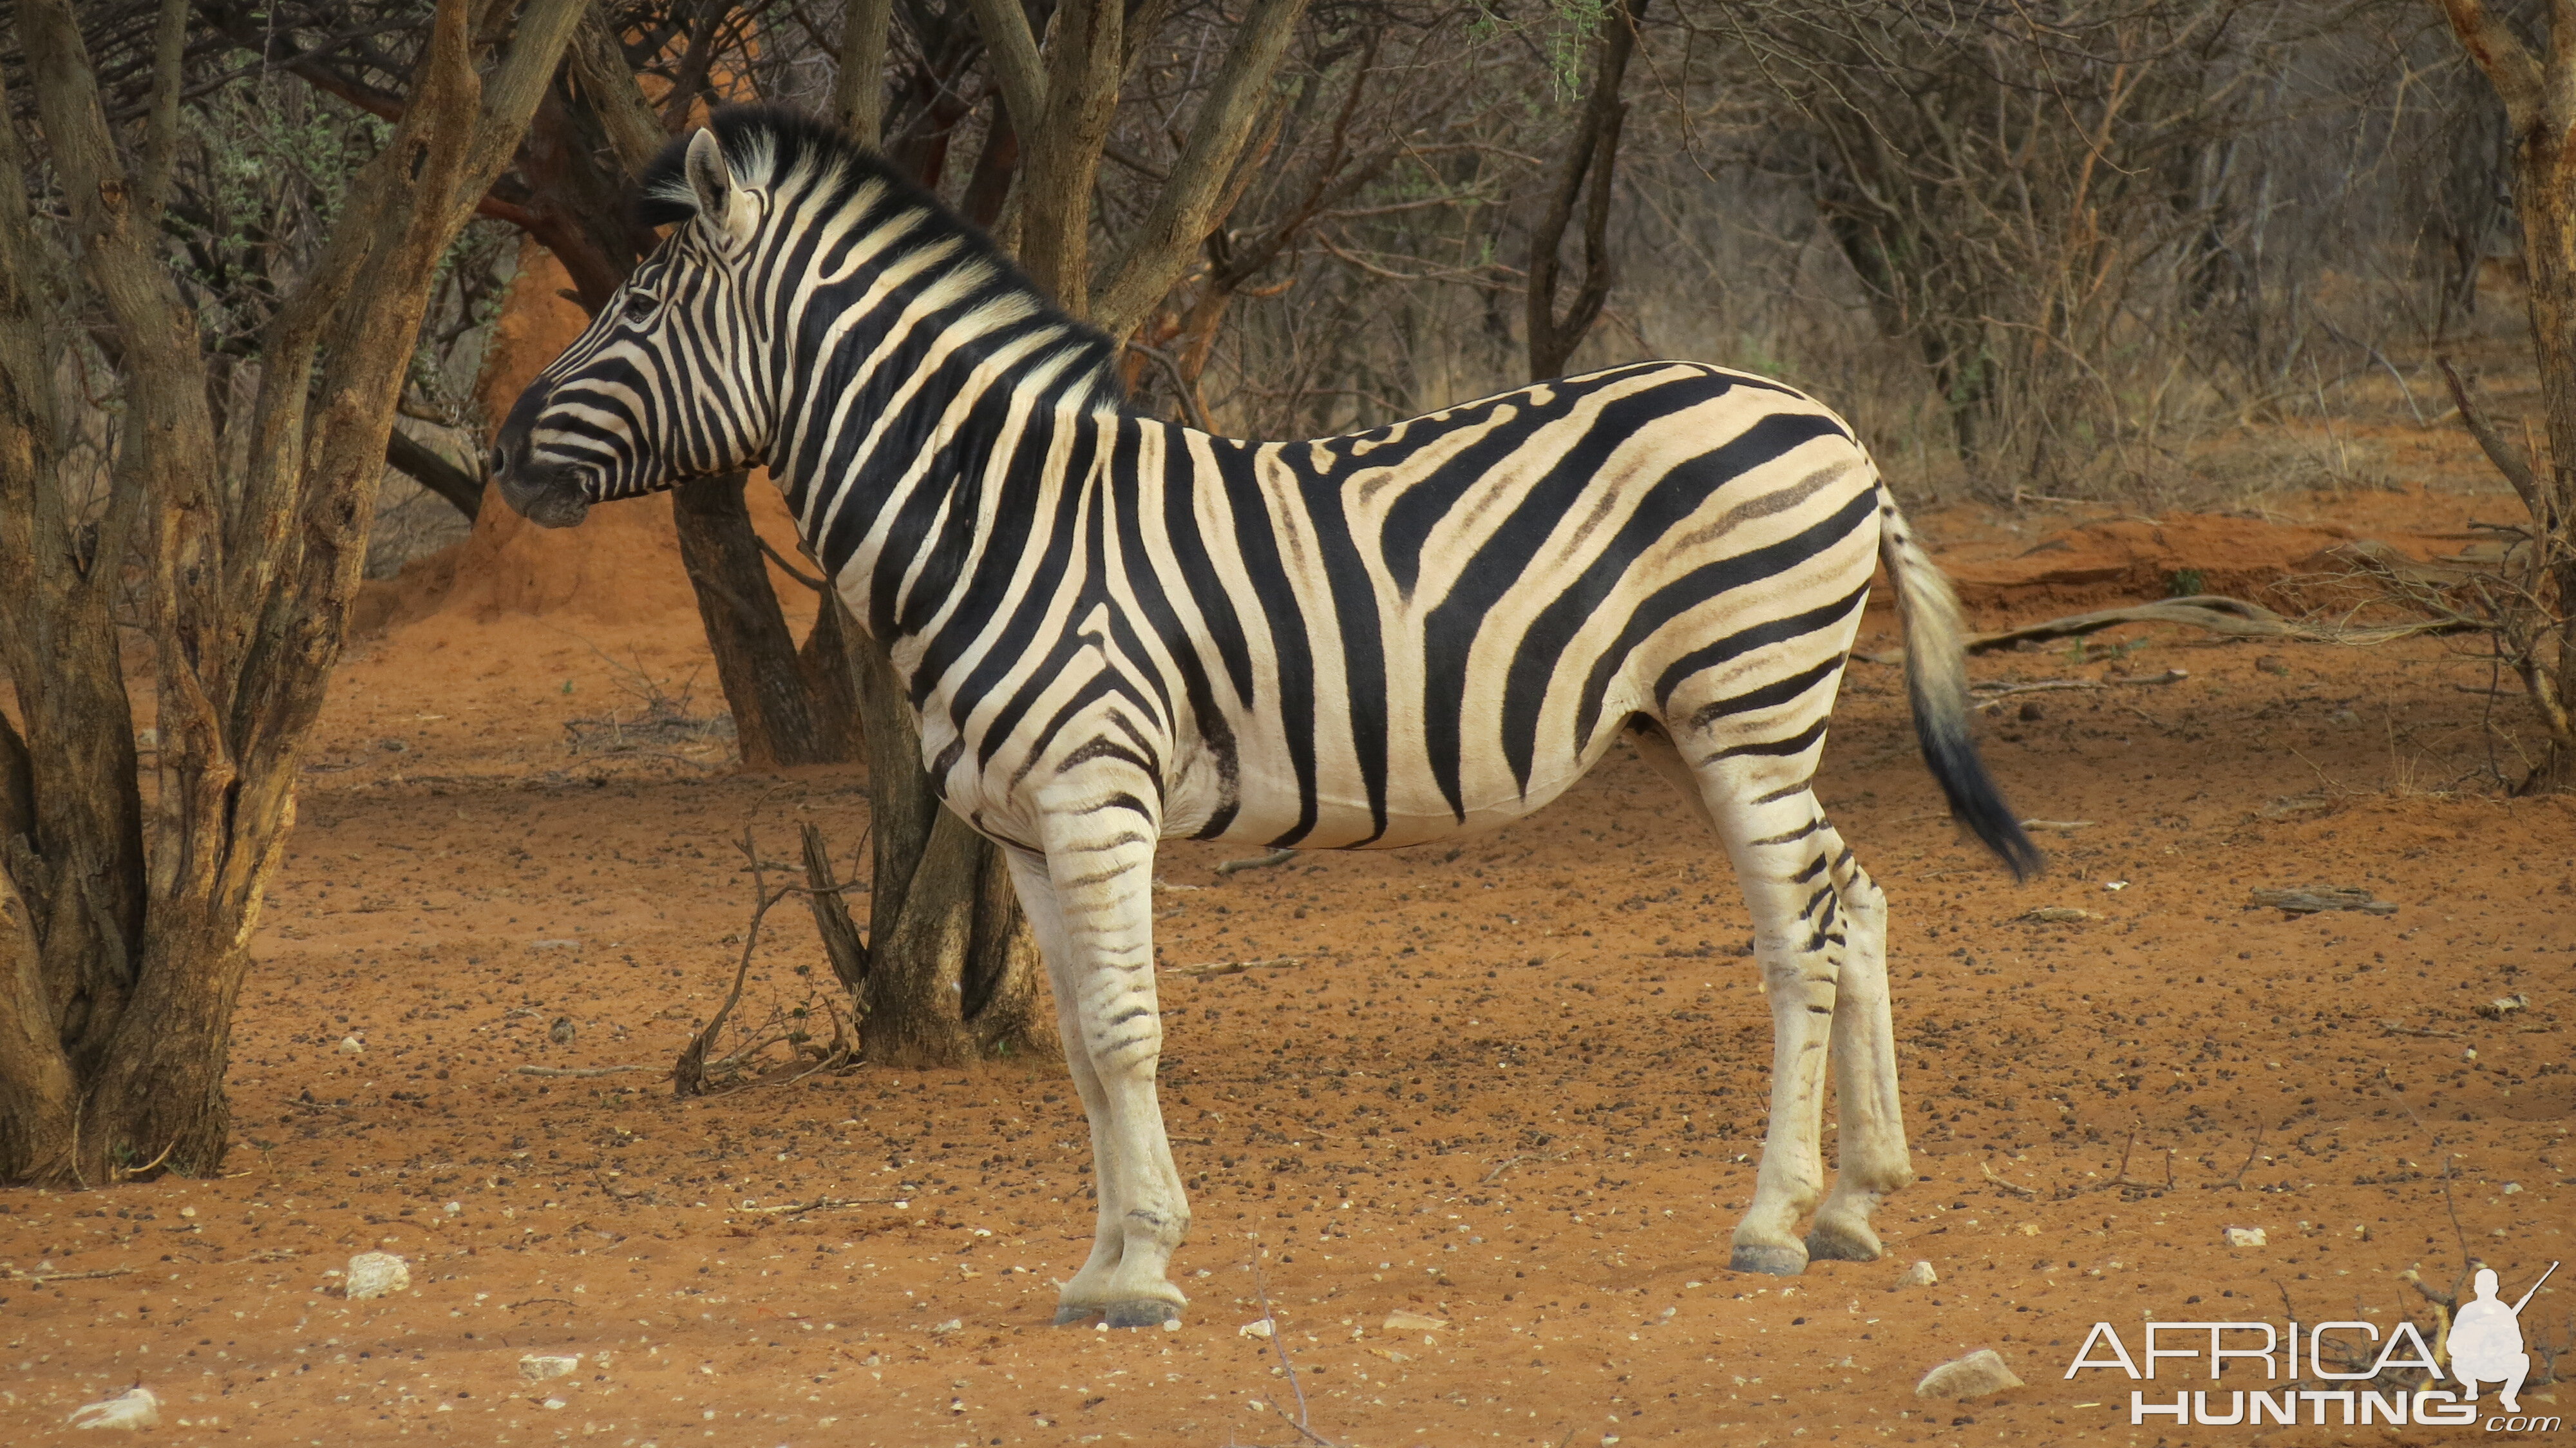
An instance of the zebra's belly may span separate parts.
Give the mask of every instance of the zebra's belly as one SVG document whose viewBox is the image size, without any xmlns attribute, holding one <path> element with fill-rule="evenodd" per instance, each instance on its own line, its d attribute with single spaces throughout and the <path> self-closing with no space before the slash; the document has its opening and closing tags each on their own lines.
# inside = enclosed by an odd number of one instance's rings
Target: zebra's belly
<svg viewBox="0 0 2576 1448">
<path fill-rule="evenodd" d="M 1373 798 L 1367 771 L 1341 773 L 1319 770 L 1311 787 L 1302 782 L 1293 756 L 1246 752 L 1236 758 L 1230 813 L 1221 788 L 1191 788 L 1198 779 L 1215 785 L 1218 770 L 1185 769 L 1167 797 L 1166 837 L 1198 837 L 1261 845 L 1289 844 L 1302 849 L 1394 849 L 1452 839 L 1500 828 L 1542 810 L 1584 775 L 1612 745 L 1614 731 L 1607 731 L 1582 758 L 1567 751 L 1535 760 L 1527 790 L 1496 769 L 1472 770 L 1462 784 L 1459 807 L 1453 808 L 1427 766 L 1391 760 Z"/>
</svg>

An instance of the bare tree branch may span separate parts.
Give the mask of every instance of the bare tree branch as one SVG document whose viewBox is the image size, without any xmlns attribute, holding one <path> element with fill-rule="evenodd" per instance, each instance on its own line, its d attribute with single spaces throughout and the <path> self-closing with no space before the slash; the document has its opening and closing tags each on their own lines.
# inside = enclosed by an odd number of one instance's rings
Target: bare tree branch
<svg viewBox="0 0 2576 1448">
<path fill-rule="evenodd" d="M 449 461 L 445 456 L 396 427 L 388 432 L 385 461 L 458 509 L 470 521 L 476 520 L 485 488 L 483 478 Z"/>
<path fill-rule="evenodd" d="M 1046 116 L 1049 97 L 1047 70 L 1019 0 L 967 0 L 985 45 L 989 62 L 1011 112 L 1017 117 L 1038 118 Z"/>
<path fill-rule="evenodd" d="M 2545 83 L 2540 63 L 2503 20 L 2488 10 L 2482 0 L 2437 0 L 2463 48 L 2489 80 L 2505 106 L 2511 128 L 2518 133 L 2528 130 L 2539 118 L 2544 101 Z M 2560 36 L 2576 41 L 2569 26 L 2554 26 L 2553 47 L 2562 42 Z"/>
<path fill-rule="evenodd" d="M 569 60 L 576 80 L 593 107 L 620 165 L 630 177 L 640 174 L 669 137 L 645 97 L 601 6 L 593 8 L 586 14 L 570 47 Z"/>
<path fill-rule="evenodd" d="M 839 71 L 833 102 L 834 117 L 862 144 L 872 149 L 881 148 L 884 101 L 884 74 L 892 17 L 892 0 L 848 0 L 839 54 Z M 1000 0 L 1015 10 L 1016 0 Z M 1023 19 L 1020 29 L 1024 35 L 1027 28 Z"/>
<path fill-rule="evenodd" d="M 1260 0 L 1237 34 L 1169 178 L 1158 193 L 1151 210 L 1137 226 L 1093 307 L 1093 320 L 1115 338 L 1129 334 L 1173 286 L 1219 217 L 1228 182 L 1263 110 L 1270 105 L 1271 81 L 1308 0 Z"/>
<path fill-rule="evenodd" d="M 2436 358 L 2464 423 L 2492 464 L 2523 500 L 2533 519 L 2546 528 L 2550 507 L 2528 459 L 2522 450 L 2497 433 L 2472 396 L 2449 356 Z"/>
</svg>

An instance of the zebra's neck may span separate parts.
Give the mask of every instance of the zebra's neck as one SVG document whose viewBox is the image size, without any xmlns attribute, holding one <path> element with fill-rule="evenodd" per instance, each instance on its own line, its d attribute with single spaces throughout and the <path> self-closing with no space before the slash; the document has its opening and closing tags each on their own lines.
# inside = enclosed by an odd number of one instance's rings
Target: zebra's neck
<svg viewBox="0 0 2576 1448">
<path fill-rule="evenodd" d="M 810 548 L 847 591 L 864 582 L 865 597 L 850 597 L 864 625 L 882 640 L 919 629 L 963 580 L 969 559 L 1012 521 L 1004 514 L 1016 480 L 1031 479 L 1070 432 L 1090 430 L 1120 409 L 1109 341 L 1058 312 L 980 236 L 931 199 L 874 175 L 806 201 L 773 286 L 778 430 L 771 465 Z M 801 198 L 778 196 L 774 213 L 793 218 Z"/>
</svg>

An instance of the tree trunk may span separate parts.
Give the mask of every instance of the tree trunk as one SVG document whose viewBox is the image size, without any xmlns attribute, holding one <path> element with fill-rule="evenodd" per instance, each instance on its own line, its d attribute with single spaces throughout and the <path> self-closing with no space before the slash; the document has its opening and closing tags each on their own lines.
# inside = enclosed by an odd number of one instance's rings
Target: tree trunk
<svg viewBox="0 0 2576 1448">
<path fill-rule="evenodd" d="M 770 767 L 834 762 L 847 758 L 846 724 L 823 725 L 775 591 L 744 499 L 745 474 L 687 481 L 674 491 L 674 511 L 682 557 L 734 722 L 743 764 Z"/>
<path fill-rule="evenodd" d="M 108 125 L 91 59 L 65 0 L 24 0 L 16 12 L 41 132 L 60 185 L 64 231 L 38 239 L 15 125 L 0 130 L 0 183 L 0 578 L 0 653 L 28 732 L 0 723 L 0 1182 L 97 1186 L 153 1169 L 209 1174 L 221 1165 L 231 1124 L 224 1091 L 231 1019 L 267 887 L 291 829 L 302 749 L 342 646 L 397 401 L 439 262 L 521 137 L 581 9 L 579 0 L 537 0 L 478 40 L 464 0 L 439 0 L 388 144 L 353 176 L 319 255 L 260 330 L 261 370 L 239 476 L 218 475 L 227 447 L 211 413 L 199 321 L 171 276 L 161 227 L 177 147 L 189 6 L 164 0 L 138 165 Z M 54 306 L 102 330 L 122 411 L 103 513 L 85 517 L 89 469 L 63 467 L 46 326 Z M 155 750 L 145 786 L 111 598 L 131 594 L 152 646 Z M 33 247 L 68 242 L 77 258 L 76 295 L 49 301 L 31 293 Z"/>
<path fill-rule="evenodd" d="M 1574 351 L 1601 313 L 1612 281 L 1612 257 L 1607 238 L 1617 153 L 1627 108 L 1620 94 L 1646 0 L 1618 0 L 1602 16 L 1594 68 L 1579 122 L 1540 223 L 1532 234 L 1526 297 L 1526 335 L 1530 380 L 1537 383 L 1562 375 Z M 1584 206 L 1584 277 L 1564 317 L 1556 313 L 1563 238 L 1579 202 Z"/>
<path fill-rule="evenodd" d="M 838 621 L 856 684 L 869 782 L 873 858 L 866 974 L 859 996 L 861 1049 L 874 1064 L 945 1067 L 979 1056 L 1049 1054 L 1056 1050 L 1047 1012 L 1040 1003 L 1040 964 L 1000 850 L 943 807 L 921 760 L 918 732 L 884 649 L 846 619 Z"/>
<path fill-rule="evenodd" d="M 228 948 L 203 928 L 155 931 L 148 939 L 144 968 L 101 1069 L 93 1079 L 78 1128 L 82 1145 L 74 1161 L 104 1162 L 105 1176 L 91 1175 L 90 1184 L 99 1186 L 120 1176 L 164 1168 L 190 1176 L 215 1175 L 224 1160 L 232 1120 L 224 1087 L 229 1058 L 231 1016 L 251 958 L 246 948 Z"/>
<path fill-rule="evenodd" d="M 2576 630 L 2565 619 L 2576 606 L 2576 335 L 2576 210 L 2576 145 L 2560 130 L 2517 138 L 2515 198 L 2522 226 L 2530 321 L 2546 417 L 2547 456 L 2532 459 L 2533 491 L 2526 501 L 2540 545 L 2538 566 L 2547 583 L 2536 591 L 2559 616 L 2554 649 L 2545 631 L 2533 641 L 2534 662 L 2525 679 L 2551 734 L 2545 756 L 2520 785 L 2523 794 L 2576 790 Z"/>
<path fill-rule="evenodd" d="M 2539 55 L 2479 0 L 2439 0 L 2458 40 L 2503 102 L 2514 147 L 2514 195 L 2528 280 L 2527 303 L 2546 419 L 2547 455 L 2517 467 L 2490 442 L 2487 450 L 2521 496 L 2532 521 L 2534 558 L 2528 607 L 2536 616 L 2520 666 L 2529 692 L 2551 735 L 2547 753 L 2520 787 L 2527 794 L 2576 788 L 2576 627 L 2568 616 L 2576 610 L 2576 335 L 2576 153 L 2576 37 L 2554 33 L 2571 19 L 2563 6 L 2553 11 L 2548 42 Z"/>
</svg>

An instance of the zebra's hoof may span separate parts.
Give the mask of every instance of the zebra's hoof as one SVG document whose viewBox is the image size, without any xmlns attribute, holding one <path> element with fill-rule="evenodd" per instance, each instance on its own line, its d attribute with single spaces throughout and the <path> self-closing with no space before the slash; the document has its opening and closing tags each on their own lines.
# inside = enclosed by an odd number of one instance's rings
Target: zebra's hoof
<svg viewBox="0 0 2576 1448">
<path fill-rule="evenodd" d="M 1857 1235 L 1850 1228 L 1818 1223 L 1804 1240 L 1808 1261 L 1876 1261 L 1882 1254 L 1882 1249 L 1874 1234 L 1863 1227 Z"/>
<path fill-rule="evenodd" d="M 1149 1299 L 1110 1304 L 1104 1310 L 1106 1324 L 1112 1328 L 1161 1327 L 1165 1322 L 1178 1320 L 1181 1311 L 1175 1304 Z"/>
<path fill-rule="evenodd" d="M 1087 1320 L 1097 1315 L 1103 1310 L 1099 1307 L 1069 1305 L 1059 1305 L 1052 1322 L 1057 1326 L 1073 1325 Z"/>
<path fill-rule="evenodd" d="M 1734 1271 L 1783 1276 L 1801 1275 L 1807 1260 L 1807 1253 L 1799 1246 L 1775 1246 L 1736 1244 L 1731 1251 L 1730 1269 Z"/>
</svg>

